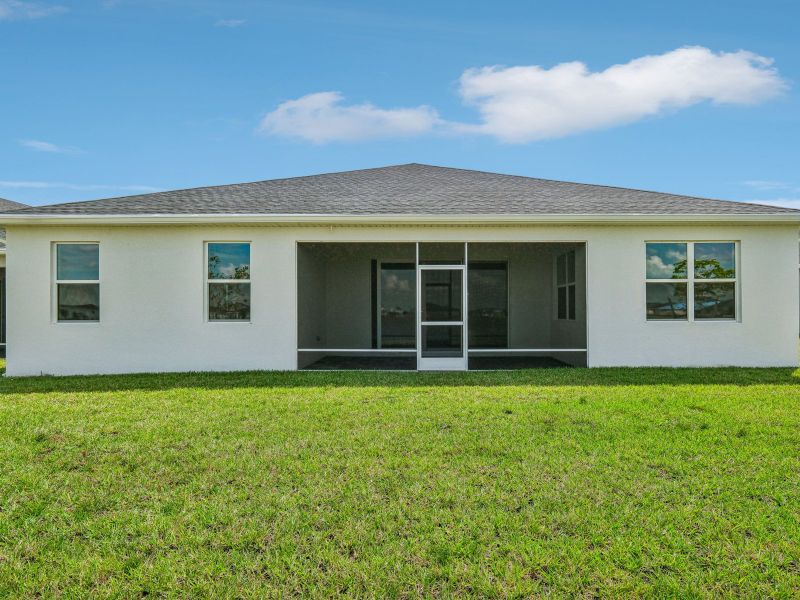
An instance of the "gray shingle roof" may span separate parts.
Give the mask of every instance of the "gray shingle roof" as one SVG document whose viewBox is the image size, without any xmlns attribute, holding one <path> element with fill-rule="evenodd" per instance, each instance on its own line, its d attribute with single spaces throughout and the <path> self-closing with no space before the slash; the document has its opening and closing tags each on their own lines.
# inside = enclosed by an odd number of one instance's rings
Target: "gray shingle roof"
<svg viewBox="0 0 800 600">
<path fill-rule="evenodd" d="M 271 215 L 445 215 L 452 214 L 471 215 L 596 215 L 617 214 L 648 215 L 739 215 L 797 213 L 791 209 L 638 190 L 549 180 L 419 164 L 408 164 L 387 167 L 238 184 L 170 191 L 107 199 L 27 208 L 14 213 L 37 215 Z"/>
</svg>

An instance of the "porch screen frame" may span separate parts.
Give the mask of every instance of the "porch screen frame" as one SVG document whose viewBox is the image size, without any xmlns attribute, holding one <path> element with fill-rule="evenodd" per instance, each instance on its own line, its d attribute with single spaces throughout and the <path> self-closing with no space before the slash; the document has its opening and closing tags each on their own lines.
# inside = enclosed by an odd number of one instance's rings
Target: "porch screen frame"
<svg viewBox="0 0 800 600">
<path fill-rule="evenodd" d="M 419 243 L 454 243 L 454 240 L 428 239 L 419 241 L 410 241 L 406 239 L 372 240 L 329 240 L 315 239 L 295 240 L 295 319 L 296 353 L 375 354 L 409 354 L 414 353 L 417 357 L 417 367 L 418 371 L 421 349 L 421 328 L 419 316 L 420 306 Z M 493 354 L 562 353 L 585 353 L 589 365 L 589 341 L 590 335 L 588 277 L 590 256 L 588 240 L 545 240 L 513 239 L 500 241 L 492 240 L 480 240 L 464 241 L 464 264 L 457 266 L 463 269 L 463 277 L 464 299 L 462 329 L 464 356 L 468 368 L 469 354 Z M 414 348 L 382 348 L 378 347 L 358 348 L 301 348 L 298 343 L 299 321 L 299 256 L 298 247 L 305 244 L 340 245 L 377 244 L 415 244 L 415 257 L 414 264 L 416 276 L 417 313 L 415 317 L 416 342 Z M 468 286 L 469 270 L 469 249 L 472 244 L 481 245 L 488 244 L 553 245 L 574 244 L 584 248 L 584 265 L 583 282 L 585 293 L 585 316 L 584 323 L 586 342 L 583 348 L 470 348 L 468 336 L 469 292 Z M 507 271 L 509 312 L 507 327 L 509 331 L 507 343 L 509 343 L 511 326 L 510 295 L 513 284 L 510 266 Z M 456 265 L 422 265 L 427 268 L 436 267 L 452 270 Z M 380 275 L 380 262 L 393 262 L 402 263 L 408 260 L 376 261 L 378 278 Z M 376 306 L 376 311 L 380 310 L 379 297 Z M 374 317 L 376 313 L 370 309 Z"/>
</svg>

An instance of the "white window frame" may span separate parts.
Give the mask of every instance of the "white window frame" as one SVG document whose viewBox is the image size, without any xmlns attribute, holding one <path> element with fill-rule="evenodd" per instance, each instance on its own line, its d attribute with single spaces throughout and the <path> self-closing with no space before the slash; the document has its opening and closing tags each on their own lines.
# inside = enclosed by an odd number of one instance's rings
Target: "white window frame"
<svg viewBox="0 0 800 600">
<path fill-rule="evenodd" d="M 648 244 L 686 244 L 687 262 L 687 271 L 686 278 L 674 279 L 651 279 L 647 277 L 645 265 L 645 284 L 644 288 L 645 304 L 644 318 L 647 323 L 737 323 L 741 322 L 740 263 L 740 242 L 736 240 L 649 240 L 645 242 L 643 254 L 646 262 Z M 648 283 L 685 283 L 687 287 L 687 317 L 683 319 L 648 319 L 646 306 L 647 288 Z M 734 283 L 735 316 L 733 319 L 727 318 L 695 318 L 695 296 L 694 291 L 696 283 Z M 734 243 L 734 266 L 735 278 L 705 279 L 695 277 L 695 244 L 723 244 Z"/>
<path fill-rule="evenodd" d="M 570 310 L 569 287 L 575 287 L 575 304 L 577 305 L 577 252 L 573 249 L 556 254 L 554 258 L 553 268 L 554 296 L 554 320 L 561 321 L 573 322 L 577 320 L 577 306 L 574 307 L 574 317 L 570 318 Z M 559 315 L 558 305 L 559 299 L 559 291 L 562 287 L 566 289 L 566 315 L 563 319 Z M 562 256 L 565 257 L 565 282 L 561 284 L 558 283 L 558 261 Z M 572 254 L 573 266 L 573 276 L 570 280 L 569 258 Z"/>
<path fill-rule="evenodd" d="M 89 325 L 99 323 L 101 319 L 102 305 L 102 266 L 100 258 L 100 241 L 53 241 L 51 244 L 52 284 L 51 295 L 51 322 L 61 325 Z M 98 291 L 98 319 L 94 320 L 63 320 L 59 319 L 58 301 L 58 290 L 59 284 L 96 284 L 99 286 Z M 62 245 L 96 245 L 98 248 L 98 279 L 94 280 L 85 280 L 59 279 L 58 274 L 58 247 Z"/>
<path fill-rule="evenodd" d="M 204 322 L 212 324 L 248 324 L 252 323 L 253 312 L 252 297 L 252 272 L 253 262 L 252 241 L 248 240 L 209 240 L 204 242 L 204 253 L 203 274 L 204 286 Z M 250 315 L 248 319 L 211 319 L 209 316 L 209 284 L 215 284 L 217 283 L 222 284 L 231 283 L 235 283 L 239 284 L 246 283 L 250 284 Z M 248 244 L 250 248 L 249 279 L 211 279 L 208 275 L 208 254 L 209 244 Z"/>
</svg>

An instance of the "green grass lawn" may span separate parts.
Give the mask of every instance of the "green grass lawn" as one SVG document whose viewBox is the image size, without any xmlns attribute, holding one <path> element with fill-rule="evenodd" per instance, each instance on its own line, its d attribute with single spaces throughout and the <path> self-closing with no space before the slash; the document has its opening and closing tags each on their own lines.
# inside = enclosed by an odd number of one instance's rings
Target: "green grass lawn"
<svg viewBox="0 0 800 600">
<path fill-rule="evenodd" d="M 789 370 L 602 370 L 560 369 L 502 373 L 433 374 L 263 373 L 9 379 L 0 381 L 0 596 L 129 597 L 144 596 L 215 597 L 358 596 L 362 597 L 553 596 L 797 597 L 800 593 L 800 375 Z"/>
</svg>

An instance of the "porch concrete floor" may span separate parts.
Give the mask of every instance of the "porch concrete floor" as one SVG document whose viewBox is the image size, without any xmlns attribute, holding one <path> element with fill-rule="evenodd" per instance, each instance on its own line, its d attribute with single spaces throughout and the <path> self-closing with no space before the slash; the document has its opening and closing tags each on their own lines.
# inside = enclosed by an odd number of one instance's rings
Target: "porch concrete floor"
<svg viewBox="0 0 800 600">
<path fill-rule="evenodd" d="M 412 356 L 395 357 L 377 356 L 327 356 L 307 366 L 302 370 L 416 370 L 416 357 Z M 490 356 L 486 357 L 474 357 L 469 359 L 469 370 L 506 370 L 569 367 L 569 365 L 552 357 L 498 356 Z"/>
<path fill-rule="evenodd" d="M 304 370 L 416 370 L 416 357 L 412 355 L 409 356 L 327 356 L 305 367 Z"/>
</svg>

